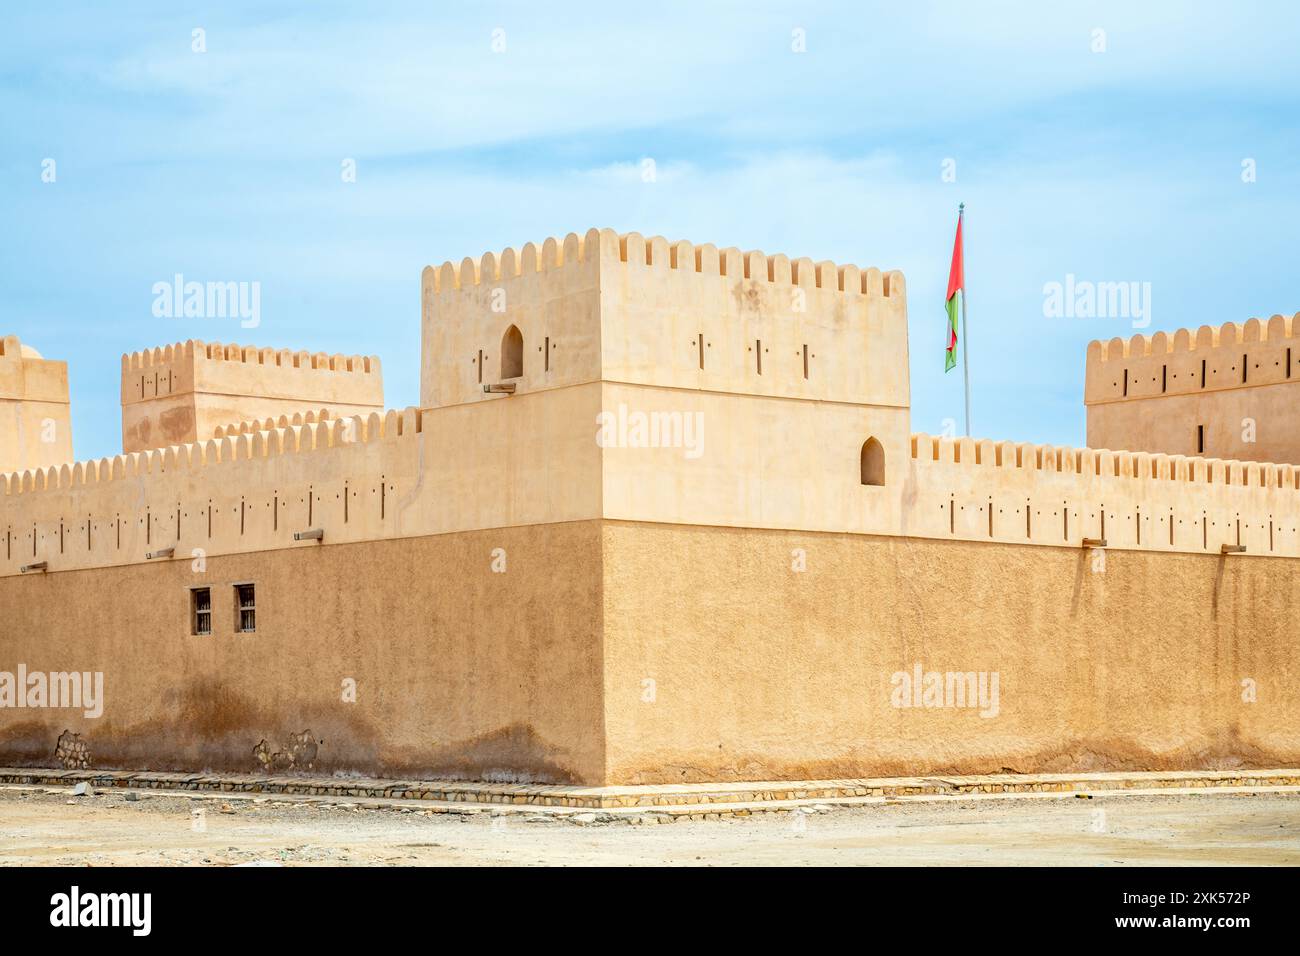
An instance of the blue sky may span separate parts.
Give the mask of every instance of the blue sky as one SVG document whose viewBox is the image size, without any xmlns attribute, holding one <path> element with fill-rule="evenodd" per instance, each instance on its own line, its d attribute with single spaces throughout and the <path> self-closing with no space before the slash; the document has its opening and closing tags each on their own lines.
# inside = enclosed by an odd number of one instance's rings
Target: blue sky
<svg viewBox="0 0 1300 956">
<path fill-rule="evenodd" d="M 742 3 L 569 4 L 10 4 L 0 36 L 0 328 L 69 365 L 76 457 L 111 455 L 120 449 L 119 354 L 187 338 L 381 356 L 390 407 L 418 403 L 419 272 L 423 265 L 598 226 L 905 271 L 908 280 L 914 430 L 937 432 L 962 414 L 962 377 L 943 373 L 943 304 L 957 203 L 966 201 L 974 432 L 980 436 L 1082 445 L 1085 343 L 1134 332 L 1129 319 L 1045 318 L 1043 285 L 1073 275 L 1082 280 L 1151 282 L 1151 331 L 1300 311 L 1295 233 L 1300 211 L 1300 13 L 1292 4 L 803 4 L 753 1 Z M 178 273 L 197 280 L 261 282 L 261 326 L 242 330 L 237 320 L 155 318 L 152 285 Z M 356 160 L 357 182 L 342 182 L 341 162 Z M 642 181 L 642 159 L 655 159 L 656 182 Z M 53 158 L 56 182 L 42 182 L 42 161 Z M 956 182 L 942 181 L 944 160 L 956 160 Z M 792 51 L 793 30 L 804 30 L 806 53 Z M 203 29 L 207 52 L 192 51 L 194 29 Z M 1255 161 L 1256 182 L 1242 182 L 1245 159 Z M 493 30 L 504 30 L 505 51 L 492 51 Z"/>
</svg>

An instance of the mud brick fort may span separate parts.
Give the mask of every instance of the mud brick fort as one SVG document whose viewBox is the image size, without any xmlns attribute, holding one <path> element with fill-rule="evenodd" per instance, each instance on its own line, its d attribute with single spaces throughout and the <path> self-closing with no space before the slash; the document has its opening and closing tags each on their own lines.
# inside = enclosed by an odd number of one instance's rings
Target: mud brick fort
<svg viewBox="0 0 1300 956">
<path fill-rule="evenodd" d="M 0 765 L 55 767 L 75 737 L 78 759 L 96 768 L 255 772 L 269 769 L 595 784 L 834 778 L 917 774 L 1296 766 L 1300 753 L 1300 320 L 1279 317 L 1090 345 L 1086 359 L 1087 449 L 940 437 L 911 432 L 906 293 L 903 274 L 597 230 L 423 270 L 420 407 L 385 411 L 379 360 L 189 342 L 122 357 L 123 454 L 94 461 L 72 460 L 66 366 L 6 337 L 0 365 L 0 670 L 104 673 L 103 716 L 71 709 L 0 707 Z M 926 670 L 998 673 L 1001 705 L 991 719 L 967 707 L 901 708 L 891 704 L 891 675 L 922 664 Z M 698 455 L 671 441 L 597 441 L 604 415 L 697 423 Z"/>
</svg>

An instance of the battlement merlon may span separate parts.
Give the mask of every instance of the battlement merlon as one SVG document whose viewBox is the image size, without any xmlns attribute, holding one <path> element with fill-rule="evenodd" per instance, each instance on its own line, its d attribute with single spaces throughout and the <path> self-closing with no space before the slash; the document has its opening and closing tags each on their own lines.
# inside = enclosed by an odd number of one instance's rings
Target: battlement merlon
<svg viewBox="0 0 1300 956">
<path fill-rule="evenodd" d="M 768 254 L 593 229 L 557 239 L 422 270 L 422 407 L 497 400 L 483 391 L 484 386 L 510 381 L 521 392 L 599 381 L 907 408 L 908 403 L 905 283 L 902 274 Z"/>
<path fill-rule="evenodd" d="M 1128 339 L 1116 337 L 1108 341 L 1093 340 L 1088 346 L 1084 404 L 1091 405 L 1157 397 L 1300 381 L 1300 313 L 1290 317 L 1275 314 L 1265 322 L 1255 317 L 1243 323 L 1228 322 L 1218 327 L 1202 326 L 1195 331 L 1184 328 L 1172 333 L 1158 332 L 1151 336 L 1137 334 Z"/>
</svg>

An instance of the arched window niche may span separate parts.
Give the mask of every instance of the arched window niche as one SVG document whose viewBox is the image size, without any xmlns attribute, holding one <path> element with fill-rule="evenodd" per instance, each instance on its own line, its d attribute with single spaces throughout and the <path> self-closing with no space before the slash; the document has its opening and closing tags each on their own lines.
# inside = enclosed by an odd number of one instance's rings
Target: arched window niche
<svg viewBox="0 0 1300 956">
<path fill-rule="evenodd" d="M 871 486 L 883 486 L 885 482 L 885 459 L 883 446 L 876 438 L 872 437 L 866 440 L 861 447 L 860 460 L 860 476 L 862 485 Z"/>
<path fill-rule="evenodd" d="M 523 337 L 519 329 L 513 324 L 508 327 L 503 336 L 501 346 L 501 379 L 512 379 L 522 377 L 523 373 L 523 360 L 524 346 Z"/>
</svg>

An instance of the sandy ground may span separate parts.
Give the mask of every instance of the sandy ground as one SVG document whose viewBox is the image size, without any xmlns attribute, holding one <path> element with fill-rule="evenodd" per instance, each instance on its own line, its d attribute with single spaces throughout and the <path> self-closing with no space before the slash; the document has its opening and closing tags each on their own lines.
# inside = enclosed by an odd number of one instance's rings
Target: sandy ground
<svg viewBox="0 0 1300 956">
<path fill-rule="evenodd" d="M 313 804 L 286 804 L 273 798 L 243 801 L 142 794 L 133 802 L 121 791 L 72 798 L 66 790 L 0 788 L 0 865 L 714 865 L 873 865 L 984 864 L 1088 865 L 1300 865 L 1300 795 L 1221 795 L 978 800 L 946 803 L 908 802 L 794 815 L 762 814 L 744 818 L 638 826 L 620 822 L 574 823 L 533 814 L 453 816 Z"/>
</svg>

